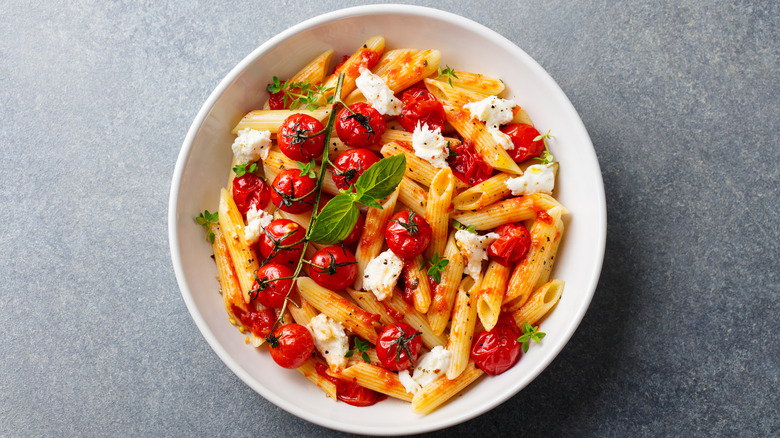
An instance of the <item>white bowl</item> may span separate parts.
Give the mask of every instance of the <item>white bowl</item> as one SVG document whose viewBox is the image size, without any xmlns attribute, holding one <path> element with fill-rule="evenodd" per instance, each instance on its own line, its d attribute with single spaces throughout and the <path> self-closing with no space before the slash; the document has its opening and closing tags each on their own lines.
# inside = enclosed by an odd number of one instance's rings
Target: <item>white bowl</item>
<svg viewBox="0 0 780 438">
<path fill-rule="evenodd" d="M 239 63 L 220 83 L 198 113 L 184 141 L 173 176 L 169 208 L 169 238 L 174 269 L 186 305 L 206 340 L 230 369 L 264 398 L 296 416 L 326 427 L 352 433 L 380 435 L 412 434 L 439 429 L 471 419 L 499 405 L 529 384 L 557 356 L 580 323 L 595 290 L 602 265 L 606 236 L 606 207 L 601 174 L 592 143 L 575 109 L 557 84 L 528 54 L 494 31 L 465 18 L 435 9 L 403 5 L 374 5 L 339 10 L 303 22 L 270 39 Z M 233 137 L 229 132 L 246 112 L 260 107 L 267 96 L 265 87 L 274 74 L 284 79 L 325 49 L 334 48 L 338 57 L 352 52 L 363 40 L 374 35 L 384 35 L 389 47 L 437 48 L 442 54 L 442 65 L 502 78 L 508 87 L 506 93 L 525 108 L 541 132 L 552 131 L 551 150 L 560 163 L 557 198 L 572 211 L 565 219 L 566 229 L 552 276 L 567 282 L 561 301 L 541 326 L 547 334 L 541 345 L 534 345 L 515 367 L 498 377 L 484 377 L 454 399 L 426 417 L 413 414 L 409 404 L 390 399 L 366 409 L 332 401 L 300 374 L 276 366 L 267 352 L 257 351 L 244 343 L 244 336 L 228 323 L 215 275 L 216 268 L 202 230 L 192 219 L 205 209 L 217 210 L 218 192 L 227 180 Z"/>
</svg>

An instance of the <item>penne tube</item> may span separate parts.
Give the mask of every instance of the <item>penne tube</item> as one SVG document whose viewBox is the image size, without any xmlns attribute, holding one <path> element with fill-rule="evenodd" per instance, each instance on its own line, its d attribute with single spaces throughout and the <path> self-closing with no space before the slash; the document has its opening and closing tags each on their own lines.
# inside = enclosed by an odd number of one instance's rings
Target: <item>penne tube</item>
<svg viewBox="0 0 780 438">
<path fill-rule="evenodd" d="M 385 51 L 385 39 L 380 36 L 374 36 L 369 39 L 343 63 L 337 67 L 335 71 L 324 81 L 323 86 L 324 89 L 332 88 L 319 97 L 319 101 L 320 105 L 325 104 L 328 98 L 334 94 L 338 80 L 339 74 L 344 73 L 345 75 L 342 87 L 342 99 L 350 94 L 355 88 L 355 81 L 360 74 L 359 70 L 360 66 L 371 68 L 374 66 L 371 62 L 372 58 L 378 60 Z"/>
<path fill-rule="evenodd" d="M 400 315 L 405 322 L 417 330 L 421 332 L 420 337 L 427 348 L 431 349 L 437 346 L 445 346 L 447 342 L 446 336 L 435 333 L 429 324 L 425 315 L 417 311 L 414 307 L 403 300 L 399 291 L 395 291 L 391 298 L 384 301 L 391 314 Z"/>
<path fill-rule="evenodd" d="M 500 173 L 460 193 L 452 199 L 452 203 L 455 210 L 477 210 L 486 206 L 502 200 L 511 194 L 511 190 L 507 189 L 506 182 L 511 176 L 505 173 Z"/>
<path fill-rule="evenodd" d="M 461 281 L 453 310 L 451 327 L 447 347 L 451 354 L 449 367 L 446 372 L 446 377 L 451 380 L 459 376 L 465 369 L 469 361 L 474 331 L 477 320 L 477 294 L 473 292 L 480 285 L 472 277 L 468 276 Z"/>
<path fill-rule="evenodd" d="M 412 400 L 412 411 L 418 414 L 426 414 L 431 412 L 464 389 L 480 377 L 484 373 L 480 369 L 476 368 L 473 361 L 469 361 L 466 368 L 458 377 L 453 380 L 443 378 L 429 384 L 424 387 L 415 394 Z"/>
<path fill-rule="evenodd" d="M 219 224 L 225 235 L 225 239 L 242 293 L 245 302 L 249 304 L 250 298 L 249 293 L 254 282 L 254 275 L 259 267 L 259 264 L 254 250 L 247 244 L 245 237 L 243 217 L 236 207 L 235 203 L 227 190 L 222 188 L 219 206 Z"/>
<path fill-rule="evenodd" d="M 388 61 L 387 65 L 383 67 L 381 72 L 376 73 L 395 94 L 424 79 L 437 71 L 441 55 L 438 50 L 424 50 L 402 57 L 398 57 L 394 60 Z M 355 89 L 348 97 L 345 101 L 348 105 L 365 99 L 359 89 Z"/>
<path fill-rule="evenodd" d="M 427 199 L 428 193 L 417 184 L 404 175 L 399 186 L 399 194 L 398 201 L 420 216 L 425 216 L 426 211 Z"/>
<path fill-rule="evenodd" d="M 309 277 L 301 277 L 296 280 L 300 296 L 320 312 L 340 323 L 348 330 L 373 344 L 377 342 L 377 334 L 373 324 L 378 318 L 374 315 L 362 309 L 337 293 L 320 286 Z"/>
<path fill-rule="evenodd" d="M 480 154 L 486 163 L 495 168 L 513 175 L 519 175 L 523 173 L 507 152 L 495 139 L 493 135 L 487 128 L 484 123 L 471 117 L 470 113 L 460 108 L 448 105 L 445 105 L 445 113 L 447 120 L 458 132 L 465 140 L 472 140 L 475 150 Z"/>
<path fill-rule="evenodd" d="M 534 125 L 530 117 L 525 110 L 518 105 L 515 109 L 512 120 L 510 123 L 514 124 L 521 123 L 529 125 L 534 126 Z"/>
<path fill-rule="evenodd" d="M 286 82 L 291 84 L 294 83 L 308 83 L 314 85 L 320 84 L 324 79 L 329 68 L 330 62 L 334 52 L 331 48 L 325 51 L 313 60 L 294 75 Z M 270 107 L 267 99 L 264 105 L 264 109 L 269 109 Z M 299 90 L 295 89 L 297 93 Z"/>
<path fill-rule="evenodd" d="M 486 330 L 490 330 L 496 325 L 501 309 L 502 302 L 505 293 L 510 272 L 510 268 L 502 265 L 495 261 L 491 261 L 484 275 L 483 280 L 477 293 L 477 312 L 480 320 Z"/>
<path fill-rule="evenodd" d="M 358 274 L 354 283 L 355 289 L 362 289 L 363 278 L 366 267 L 371 260 L 379 255 L 384 241 L 385 228 L 388 221 L 394 212 L 398 197 L 399 192 L 397 189 L 393 193 L 382 202 L 382 209 L 373 208 L 369 208 L 365 221 L 365 225 L 355 253 L 355 257 L 358 264 Z"/>
<path fill-rule="evenodd" d="M 455 178 L 450 168 L 439 169 L 432 179 L 428 194 L 428 201 L 426 207 L 425 218 L 431 228 L 432 234 L 431 240 L 426 252 L 429 259 L 435 255 L 442 256 L 447 242 L 450 219 L 451 202 L 455 186 Z"/>
<path fill-rule="evenodd" d="M 301 298 L 299 306 L 291 305 L 293 306 L 288 306 L 288 309 L 293 318 L 295 322 L 301 325 L 308 325 L 312 318 L 316 317 L 319 313 L 314 307 L 305 300 Z"/>
<path fill-rule="evenodd" d="M 459 88 L 487 95 L 498 95 L 504 90 L 505 86 L 501 79 L 489 77 L 484 75 L 470 72 L 460 71 L 455 71 L 454 74 L 445 76 L 443 74 L 435 79 L 450 86 L 449 83 L 451 81 L 452 87 Z"/>
<path fill-rule="evenodd" d="M 267 157 L 263 162 L 268 182 L 271 183 L 273 179 L 268 178 L 268 173 L 275 175 L 284 170 L 293 169 L 298 169 L 297 163 L 283 154 L 282 152 L 275 148 L 270 150 Z M 323 192 L 334 196 L 339 194 L 339 190 L 332 178 L 332 174 L 330 170 L 326 170 L 326 174 L 323 180 Z M 318 164 L 315 168 L 315 171 L 318 176 L 321 168 Z"/>
<path fill-rule="evenodd" d="M 316 385 L 322 389 L 328 396 L 334 400 L 337 400 L 337 389 L 335 384 L 326 378 L 320 375 L 316 370 L 316 364 L 320 363 L 324 366 L 328 367 L 323 360 L 318 358 L 311 358 L 301 366 L 297 368 L 297 370 Z"/>
<path fill-rule="evenodd" d="M 237 135 L 239 131 L 248 128 L 262 131 L 267 130 L 273 133 L 277 133 L 280 126 L 289 116 L 296 114 L 307 114 L 323 122 L 327 119 L 331 112 L 332 108 L 328 106 L 312 110 L 297 109 L 295 110 L 258 110 L 252 111 L 246 114 L 233 129 L 232 133 Z"/>
<path fill-rule="evenodd" d="M 409 260 L 403 270 L 404 284 L 413 291 L 413 301 L 415 309 L 423 314 L 427 312 L 431 302 L 431 295 L 430 286 L 426 272 L 425 261 L 421 254 L 413 259 Z"/>
<path fill-rule="evenodd" d="M 443 333 L 450 318 L 451 312 L 456 294 L 460 285 L 465 265 L 465 261 L 455 241 L 455 231 L 451 231 L 444 253 L 449 262 L 442 273 L 441 278 L 442 280 L 433 292 L 432 302 L 427 315 L 429 323 L 434 333 L 439 334 Z"/>
<path fill-rule="evenodd" d="M 450 86 L 449 83 L 425 78 L 424 82 L 426 89 L 430 92 L 440 101 L 444 104 L 448 104 L 457 108 L 461 108 L 468 103 L 482 100 L 488 97 L 488 95 L 454 86 Z"/>
<path fill-rule="evenodd" d="M 384 145 L 381 149 L 381 153 L 385 158 L 403 153 L 406 157 L 407 169 L 405 176 L 425 186 L 430 186 L 433 178 L 439 170 L 426 161 L 416 156 L 410 145 L 403 143 L 391 142 Z M 452 178 L 457 189 L 468 187 L 466 183 L 457 178 Z"/>
<path fill-rule="evenodd" d="M 387 370 L 381 367 L 368 364 L 362 361 L 357 361 L 355 364 L 343 370 L 339 373 L 334 375 L 345 380 L 354 381 L 359 385 L 387 395 L 391 397 L 406 401 L 412 401 L 412 395 L 407 393 L 405 387 L 401 383 L 397 374 Z"/>
<path fill-rule="evenodd" d="M 452 214 L 452 218 L 465 225 L 474 225 L 477 230 L 488 230 L 507 223 L 513 223 L 535 218 L 539 212 L 547 211 L 548 207 L 562 207 L 556 200 L 545 194 L 533 194 L 529 195 L 506 199 L 482 208 L 476 211 L 456 211 Z M 567 214 L 568 210 L 561 208 L 561 214 Z"/>
<path fill-rule="evenodd" d="M 533 326 L 540 320 L 557 304 L 561 297 L 564 286 L 563 280 L 554 280 L 547 283 L 532 293 L 526 302 L 518 309 L 511 313 L 518 327 L 522 327 L 526 322 Z"/>
<path fill-rule="evenodd" d="M 348 288 L 346 290 L 348 294 L 357 305 L 371 314 L 378 315 L 380 323 L 384 326 L 385 325 L 400 321 L 402 319 L 393 317 L 388 313 L 388 309 L 384 303 L 377 300 L 376 296 L 371 291 L 361 291 Z"/>
<path fill-rule="evenodd" d="M 545 266 L 550 260 L 553 252 L 557 252 L 557 248 L 564 230 L 560 209 L 556 207 L 549 211 L 547 219 L 537 219 L 529 231 L 531 235 L 532 243 L 527 255 L 515 266 L 503 302 L 508 309 L 514 310 L 524 303 L 537 284 Z M 513 300 L 517 301 L 507 307 Z"/>
<path fill-rule="evenodd" d="M 379 144 L 385 144 L 393 142 L 400 142 L 412 145 L 413 137 L 413 133 L 406 131 L 402 129 L 389 129 L 389 126 L 382 136 Z M 461 143 L 459 139 L 452 137 L 443 137 L 443 139 L 449 143 L 453 147 Z"/>
</svg>

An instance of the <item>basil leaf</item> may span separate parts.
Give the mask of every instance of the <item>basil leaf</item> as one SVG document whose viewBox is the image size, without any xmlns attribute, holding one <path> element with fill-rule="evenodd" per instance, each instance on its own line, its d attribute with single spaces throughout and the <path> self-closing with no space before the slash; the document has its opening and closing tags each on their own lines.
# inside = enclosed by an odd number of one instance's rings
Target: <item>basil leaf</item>
<svg viewBox="0 0 780 438">
<path fill-rule="evenodd" d="M 382 205 L 373 198 L 367 195 L 360 196 L 360 200 L 356 201 L 368 207 L 378 208 L 379 210 L 383 209 Z"/>
<path fill-rule="evenodd" d="M 373 165 L 360 176 L 355 184 L 357 192 L 363 195 L 367 195 L 377 200 L 388 196 L 395 191 L 403 176 L 406 170 L 406 158 L 404 154 L 400 154 L 394 156 L 382 159 Z"/>
<path fill-rule="evenodd" d="M 331 244 L 341 241 L 348 236 L 357 222 L 359 215 L 359 211 L 352 200 L 348 195 L 338 195 L 329 201 L 325 206 L 318 216 L 309 236 L 309 240 L 316 243 Z"/>
</svg>

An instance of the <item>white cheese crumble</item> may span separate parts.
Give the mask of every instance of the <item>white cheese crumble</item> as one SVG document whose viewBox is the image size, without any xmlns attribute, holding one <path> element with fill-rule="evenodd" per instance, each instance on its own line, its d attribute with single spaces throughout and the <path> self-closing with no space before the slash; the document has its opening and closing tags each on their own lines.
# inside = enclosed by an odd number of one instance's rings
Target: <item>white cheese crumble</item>
<svg viewBox="0 0 780 438">
<path fill-rule="evenodd" d="M 436 168 L 447 168 L 449 166 L 446 160 L 449 154 L 447 147 L 447 141 L 443 138 L 439 127 L 432 131 L 426 123 L 420 124 L 419 121 L 412 134 L 412 145 L 416 156 L 421 158 L 427 161 Z"/>
<path fill-rule="evenodd" d="M 543 193 L 551 195 L 554 188 L 555 178 L 555 173 L 552 165 L 537 164 L 528 167 L 522 176 L 509 178 L 505 183 L 507 188 L 512 191 L 512 194 L 516 196 L 521 195 L 537 193 Z"/>
<path fill-rule="evenodd" d="M 252 245 L 258 241 L 263 229 L 269 225 L 273 220 L 273 215 L 270 214 L 263 210 L 257 210 L 255 206 L 252 206 L 247 212 L 247 224 L 244 229 L 244 234 L 247 244 Z"/>
<path fill-rule="evenodd" d="M 312 318 L 307 326 L 312 335 L 315 347 L 325 358 L 331 369 L 341 369 L 346 367 L 348 358 L 344 357 L 349 349 L 348 344 L 348 338 L 343 326 L 324 314 L 320 313 L 316 317 Z"/>
<path fill-rule="evenodd" d="M 232 149 L 238 164 L 245 164 L 267 158 L 271 145 L 271 134 L 269 130 L 260 131 L 249 128 L 238 131 L 238 136 L 232 145 Z"/>
<path fill-rule="evenodd" d="M 441 346 L 436 346 L 429 352 L 419 357 L 412 376 L 408 370 L 399 371 L 398 376 L 400 381 L 408 393 L 414 394 L 419 390 L 429 384 L 441 378 L 446 372 L 449 366 L 451 355 L 450 351 Z"/>
<path fill-rule="evenodd" d="M 477 282 L 482 266 L 482 261 L 488 259 L 486 248 L 501 236 L 493 232 L 487 234 L 483 236 L 477 234 L 466 230 L 458 230 L 455 234 L 455 240 L 461 252 L 467 260 L 467 265 L 464 271 Z"/>
<path fill-rule="evenodd" d="M 379 76 L 374 74 L 367 68 L 360 66 L 360 75 L 355 81 L 356 86 L 362 93 L 370 105 L 380 113 L 386 115 L 399 115 L 401 112 L 402 102 L 394 96 L 393 92 Z"/>
<path fill-rule="evenodd" d="M 403 260 L 393 253 L 392 250 L 388 249 L 371 260 L 365 268 L 363 280 L 363 289 L 372 291 L 380 302 L 391 296 L 394 288 L 403 269 Z"/>
<path fill-rule="evenodd" d="M 498 98 L 495 96 L 490 96 L 480 101 L 467 103 L 462 108 L 469 110 L 472 117 L 484 122 L 495 140 L 506 150 L 510 150 L 514 149 L 514 145 L 509 137 L 499 130 L 500 126 L 509 122 L 514 118 L 513 109 L 516 105 L 515 101 Z"/>
</svg>

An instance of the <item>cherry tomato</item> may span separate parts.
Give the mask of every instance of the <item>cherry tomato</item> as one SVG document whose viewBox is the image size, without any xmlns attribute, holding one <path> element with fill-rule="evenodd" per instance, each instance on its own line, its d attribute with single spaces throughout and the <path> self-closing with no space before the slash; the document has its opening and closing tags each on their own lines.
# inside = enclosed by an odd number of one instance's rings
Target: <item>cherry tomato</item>
<svg viewBox="0 0 780 438">
<path fill-rule="evenodd" d="M 278 110 L 287 109 L 289 106 L 289 98 L 287 104 L 285 104 L 284 95 L 285 97 L 285 91 L 283 90 L 278 91 L 278 92 L 270 94 L 268 102 L 270 110 Z M 280 82 L 283 87 L 286 81 L 280 81 Z"/>
<path fill-rule="evenodd" d="M 330 246 L 319 250 L 313 255 L 310 261 L 310 267 L 309 272 L 310 276 L 316 283 L 325 288 L 332 290 L 341 290 L 351 285 L 354 281 L 357 275 L 358 269 L 357 262 L 352 252 L 339 246 Z"/>
<path fill-rule="evenodd" d="M 471 357 L 477 366 L 487 374 L 491 376 L 501 374 L 516 364 L 520 356 L 520 345 L 517 341 L 517 337 L 511 330 L 501 327 L 496 326 L 491 331 L 484 331 L 478 334 L 472 346 L 471 353 Z"/>
<path fill-rule="evenodd" d="M 522 335 L 522 331 L 514 318 L 511 313 L 507 312 L 501 312 L 498 320 L 495 327 L 498 327 L 506 329 L 512 332 L 515 338 L 516 338 Z"/>
<path fill-rule="evenodd" d="M 388 246 L 394 253 L 400 257 L 410 259 L 415 257 L 423 252 L 429 244 L 432 236 L 432 231 L 430 226 L 424 217 L 416 214 L 410 210 L 402 210 L 393 215 L 386 227 L 385 234 L 385 238 Z"/>
<path fill-rule="evenodd" d="M 254 206 L 258 210 L 264 209 L 267 206 L 271 196 L 269 187 L 264 181 L 253 173 L 248 172 L 243 175 L 234 179 L 232 185 L 232 195 L 239 211 L 245 216 L 247 212 Z"/>
<path fill-rule="evenodd" d="M 290 279 L 293 275 L 292 271 L 286 266 L 276 263 L 269 263 L 259 268 L 255 274 L 255 281 L 249 294 L 251 298 L 256 298 L 262 305 L 272 308 L 281 308 L 289 291 L 293 286 L 292 280 Z"/>
<path fill-rule="evenodd" d="M 418 123 L 422 124 L 426 123 L 431 131 L 437 128 L 443 130 L 445 125 L 446 117 L 442 104 L 436 99 L 434 95 L 426 90 L 420 89 L 410 89 L 404 92 L 402 100 L 402 112 L 398 119 L 399 122 L 406 131 L 413 132 Z"/>
<path fill-rule="evenodd" d="M 387 325 L 381 331 L 378 336 L 376 347 L 377 356 L 385 368 L 392 371 L 398 371 L 407 369 L 413 366 L 417 359 L 422 345 L 421 333 L 405 323 L 401 322 Z"/>
<path fill-rule="evenodd" d="M 316 179 L 312 178 L 307 175 L 301 175 L 300 169 L 288 169 L 277 174 L 272 184 L 270 195 L 271 200 L 280 210 L 291 213 L 302 213 L 310 210 L 313 206 L 316 195 Z"/>
<path fill-rule="evenodd" d="M 488 248 L 488 254 L 490 258 L 504 266 L 509 267 L 525 257 L 531 245 L 531 240 L 530 233 L 521 223 L 516 224 L 505 224 L 498 227 L 495 231 L 500 237 L 491 244 Z"/>
<path fill-rule="evenodd" d="M 350 185 L 355 183 L 360 175 L 371 166 L 380 160 L 375 153 L 368 149 L 361 148 L 347 150 L 343 152 L 334 160 L 333 164 L 335 168 L 332 175 L 333 181 L 339 189 L 348 189 Z"/>
<path fill-rule="evenodd" d="M 359 57 L 356 62 L 352 63 L 347 67 L 346 62 L 351 56 L 347 56 L 335 69 L 334 74 L 337 75 L 343 72 L 349 77 L 356 77 L 360 75 L 359 70 L 361 66 L 370 70 L 378 63 L 380 55 L 364 46 L 355 54 L 352 56 Z"/>
<path fill-rule="evenodd" d="M 477 184 L 487 179 L 492 175 L 493 169 L 490 165 L 488 165 L 476 151 L 469 140 L 450 148 L 456 155 L 450 155 L 447 160 L 451 167 L 455 176 L 468 184 L 473 185 Z"/>
<path fill-rule="evenodd" d="M 370 406 L 387 398 L 387 396 L 359 385 L 353 381 L 342 380 L 334 377 L 327 374 L 327 366 L 320 362 L 315 363 L 315 369 L 320 376 L 330 381 L 336 385 L 337 398 L 342 401 L 348 404 L 359 407 Z"/>
<path fill-rule="evenodd" d="M 380 140 L 386 129 L 386 122 L 383 116 L 375 109 L 368 104 L 363 102 L 359 102 L 349 106 L 349 109 L 345 108 L 340 112 L 336 124 L 336 131 L 340 140 L 350 147 L 357 148 L 362 148 L 376 145 Z"/>
<path fill-rule="evenodd" d="M 320 121 L 311 116 L 304 114 L 295 114 L 290 116 L 283 122 L 278 131 L 277 136 L 277 140 L 280 150 L 290 159 L 307 163 L 313 159 L 321 157 L 324 149 L 325 134 L 323 133 L 310 138 L 307 138 L 316 133 L 323 131 L 324 127 Z"/>
<path fill-rule="evenodd" d="M 500 130 L 510 137 L 514 145 L 514 149 L 506 151 L 514 161 L 519 163 L 528 159 L 539 156 L 545 148 L 543 140 L 532 140 L 541 134 L 532 126 L 527 124 L 517 123 L 503 126 Z"/>
<path fill-rule="evenodd" d="M 311 356 L 314 350 L 314 345 L 312 336 L 306 327 L 293 323 L 280 327 L 275 330 L 269 343 L 269 350 L 274 361 L 283 368 L 292 369 L 302 366 Z"/>
<path fill-rule="evenodd" d="M 265 259 L 284 266 L 292 270 L 296 268 L 303 250 L 303 240 L 305 236 L 305 228 L 291 220 L 285 219 L 278 219 L 271 222 L 265 229 L 255 247 Z M 283 249 L 282 246 L 291 246 Z"/>
<path fill-rule="evenodd" d="M 363 228 L 365 223 L 365 215 L 361 212 L 355 225 L 350 233 L 342 242 L 345 245 L 350 245 L 358 241 L 362 233 Z M 317 212 L 321 212 L 324 207 L 327 203 L 321 201 Z"/>
<path fill-rule="evenodd" d="M 263 338 L 269 334 L 276 318 L 272 309 L 268 308 L 258 310 L 254 303 L 250 303 L 247 310 L 242 309 L 235 305 L 231 305 L 232 312 L 244 327 L 245 327 L 257 337 Z"/>
</svg>

